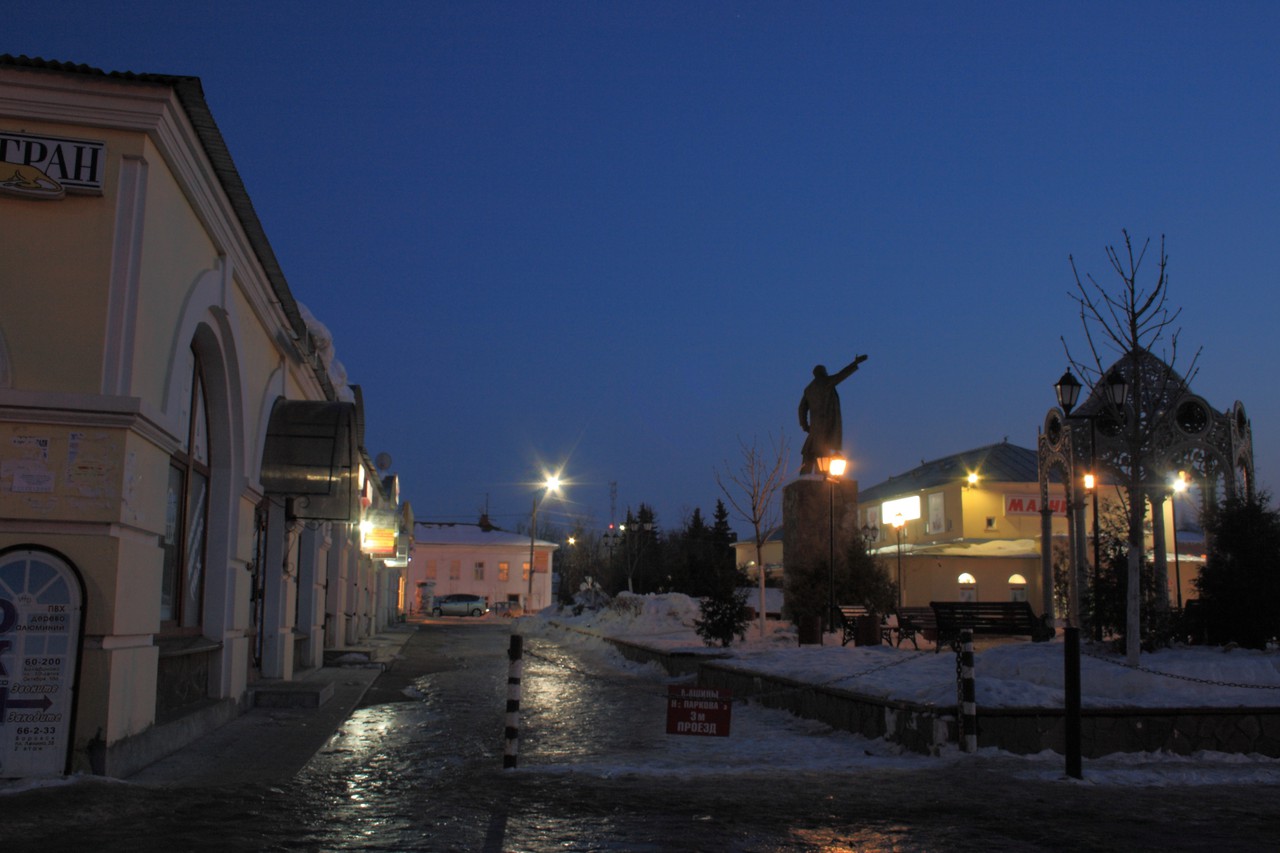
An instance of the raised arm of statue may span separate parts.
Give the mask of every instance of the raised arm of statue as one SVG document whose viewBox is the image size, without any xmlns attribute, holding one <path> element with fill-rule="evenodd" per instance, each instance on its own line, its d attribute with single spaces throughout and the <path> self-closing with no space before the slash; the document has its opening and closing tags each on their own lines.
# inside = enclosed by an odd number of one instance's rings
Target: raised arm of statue
<svg viewBox="0 0 1280 853">
<path fill-rule="evenodd" d="M 853 361 L 837 373 L 830 377 L 832 384 L 838 384 L 848 377 L 857 370 L 859 365 L 867 359 L 867 355 L 857 355 Z"/>
</svg>

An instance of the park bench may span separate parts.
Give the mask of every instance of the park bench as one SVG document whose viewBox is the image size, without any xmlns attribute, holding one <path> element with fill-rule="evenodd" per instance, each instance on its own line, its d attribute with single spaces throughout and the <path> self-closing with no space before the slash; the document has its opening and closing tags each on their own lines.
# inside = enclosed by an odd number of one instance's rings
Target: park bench
<svg viewBox="0 0 1280 853">
<path fill-rule="evenodd" d="M 889 643 L 892 629 L 885 623 L 881 617 L 873 615 L 865 606 L 855 605 L 839 605 L 837 608 L 840 626 L 842 633 L 842 645 L 846 645 L 857 638 L 857 631 L 858 621 L 862 619 L 880 619 L 880 636 L 883 643 Z"/>
<path fill-rule="evenodd" d="M 937 632 L 937 643 L 935 651 L 946 644 L 958 647 L 960 632 L 969 629 L 976 636 L 1028 636 L 1034 641 L 1045 641 L 1054 637 L 1054 629 L 1034 613 L 1027 602 L 954 602 L 932 602 L 930 606 L 934 614 Z"/>
<path fill-rule="evenodd" d="M 899 648 L 903 641 L 909 639 L 912 643 L 914 648 L 918 650 L 917 635 L 929 641 L 937 642 L 937 626 L 933 609 L 927 606 L 917 607 L 904 607 L 897 608 L 897 638 L 895 646 Z"/>
</svg>

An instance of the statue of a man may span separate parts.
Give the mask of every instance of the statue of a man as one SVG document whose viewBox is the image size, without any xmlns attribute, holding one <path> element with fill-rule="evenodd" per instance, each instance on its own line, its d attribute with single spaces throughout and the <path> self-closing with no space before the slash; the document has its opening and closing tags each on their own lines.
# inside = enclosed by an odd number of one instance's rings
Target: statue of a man
<svg viewBox="0 0 1280 853">
<path fill-rule="evenodd" d="M 857 355 L 853 361 L 835 374 L 829 375 L 824 365 L 818 365 L 813 368 L 814 379 L 806 386 L 798 410 L 800 426 L 807 434 L 802 449 L 801 475 L 814 473 L 817 458 L 832 455 L 842 449 L 843 432 L 840 401 L 835 387 L 857 370 L 859 365 L 867 359 L 867 355 Z"/>
</svg>

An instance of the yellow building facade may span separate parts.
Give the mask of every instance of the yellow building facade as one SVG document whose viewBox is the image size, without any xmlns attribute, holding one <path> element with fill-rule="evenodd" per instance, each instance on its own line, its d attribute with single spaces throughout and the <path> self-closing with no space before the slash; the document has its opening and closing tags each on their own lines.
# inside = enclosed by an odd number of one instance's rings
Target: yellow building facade
<svg viewBox="0 0 1280 853">
<path fill-rule="evenodd" d="M 324 649 L 358 641 L 392 617 L 411 516 L 399 504 L 394 477 L 375 469 L 364 450 L 359 392 L 334 385 L 328 367 L 332 345 L 291 294 L 195 78 L 105 73 L 81 66 L 0 56 L 0 564 L 0 638 L 0 665 L 8 695 L 49 696 L 51 722 L 49 739 L 0 743 L 0 777 L 49 775 L 52 769 L 126 775 L 243 710 L 255 682 L 294 679 L 299 671 L 322 664 Z M 66 620 L 67 637 L 39 626 L 54 623 L 65 603 L 43 604 L 31 578 L 49 576 L 68 588 L 81 624 Z M 359 526 L 375 513 L 394 529 L 392 551 L 370 555 Z M 56 650 L 46 671 L 23 669 L 36 647 Z"/>
<path fill-rule="evenodd" d="M 859 495 L 859 520 L 871 552 L 880 557 L 900 587 L 904 606 L 925 606 L 931 601 L 976 600 L 1027 600 L 1039 612 L 1044 593 L 1040 560 L 1041 510 L 1035 452 L 1004 442 L 934 460 L 862 491 Z M 1054 539 L 1066 536 L 1066 505 L 1060 491 L 1048 497 Z"/>
</svg>

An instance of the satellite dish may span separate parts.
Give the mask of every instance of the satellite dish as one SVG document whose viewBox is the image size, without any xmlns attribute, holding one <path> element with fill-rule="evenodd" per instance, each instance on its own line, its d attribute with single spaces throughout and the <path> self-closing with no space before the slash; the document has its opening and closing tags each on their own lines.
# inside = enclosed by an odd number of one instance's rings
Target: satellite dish
<svg viewBox="0 0 1280 853">
<path fill-rule="evenodd" d="M 387 452 L 380 452 L 375 458 L 375 464 L 380 471 L 388 471 L 392 464 L 392 457 Z"/>
</svg>

